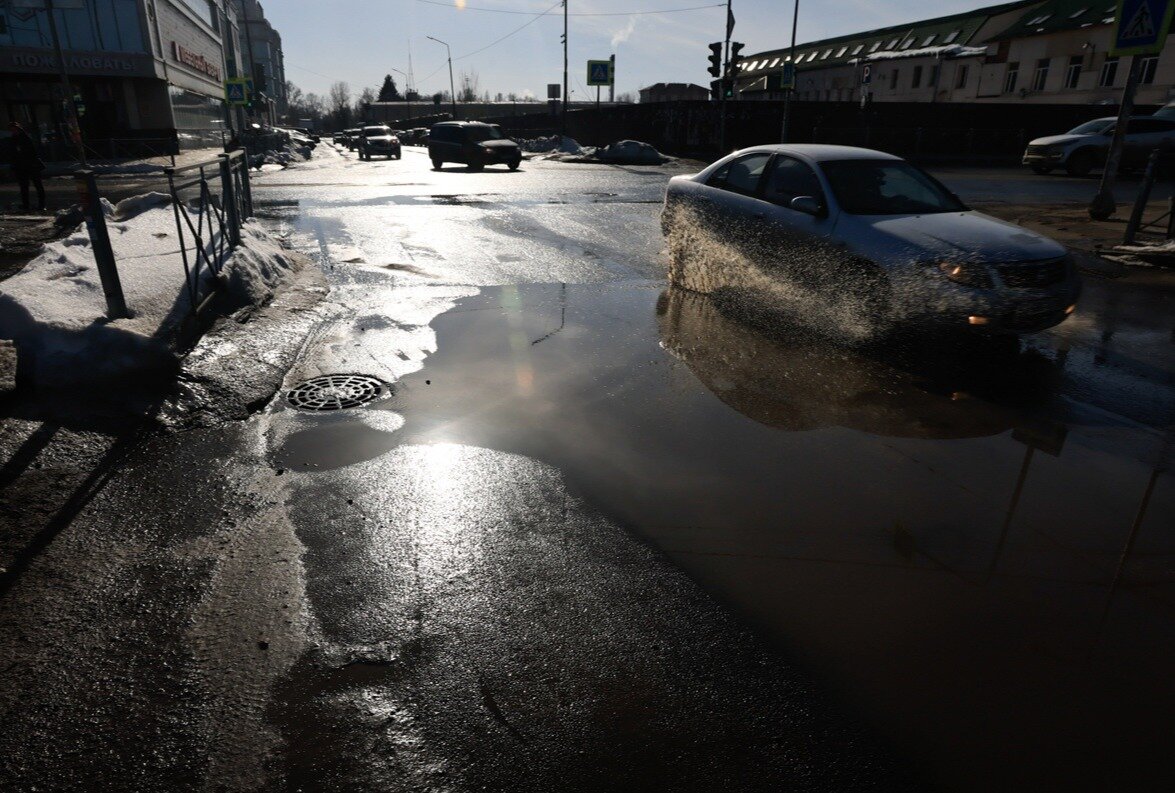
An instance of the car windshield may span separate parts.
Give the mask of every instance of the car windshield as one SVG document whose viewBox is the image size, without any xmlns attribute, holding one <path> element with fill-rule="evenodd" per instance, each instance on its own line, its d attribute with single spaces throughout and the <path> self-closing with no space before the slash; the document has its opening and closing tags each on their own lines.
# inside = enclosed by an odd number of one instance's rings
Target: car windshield
<svg viewBox="0 0 1175 793">
<path fill-rule="evenodd" d="M 1104 133 L 1112 129 L 1114 122 L 1111 120 L 1095 120 L 1080 125 L 1070 130 L 1067 134 L 1076 135 L 1092 135 Z"/>
<path fill-rule="evenodd" d="M 386 128 L 380 127 L 369 127 L 364 129 L 364 133 L 365 137 L 378 137 L 390 135 L 390 131 Z"/>
<path fill-rule="evenodd" d="M 967 207 L 934 179 L 909 163 L 898 160 L 873 160 L 854 159 L 823 162 L 821 166 L 842 210 L 851 214 L 870 215 L 924 214 L 963 211 Z"/>
<path fill-rule="evenodd" d="M 504 137 L 501 131 L 498 127 L 490 126 L 472 126 L 467 128 L 468 132 L 468 140 L 472 142 L 480 142 L 490 140 L 503 139 Z"/>
</svg>

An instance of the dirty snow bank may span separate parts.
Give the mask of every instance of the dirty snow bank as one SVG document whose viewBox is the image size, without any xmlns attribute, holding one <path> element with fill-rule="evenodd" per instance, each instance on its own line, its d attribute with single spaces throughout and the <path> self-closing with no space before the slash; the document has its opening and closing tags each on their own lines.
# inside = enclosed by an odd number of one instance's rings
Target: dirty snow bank
<svg viewBox="0 0 1175 793">
<path fill-rule="evenodd" d="M 539 153 L 539 159 L 573 163 L 595 163 L 641 165 L 661 165 L 673 160 L 660 153 L 651 144 L 632 140 L 621 140 L 602 147 L 582 147 L 575 139 L 552 136 L 548 138 L 540 138 L 517 141 L 524 151 Z"/>
<path fill-rule="evenodd" d="M 260 169 L 262 165 L 278 165 L 284 168 L 289 165 L 304 162 L 310 159 L 313 151 L 309 147 L 296 145 L 292 143 L 288 143 L 279 149 L 267 149 L 260 153 L 251 153 L 249 157 L 251 167 Z"/>
<path fill-rule="evenodd" d="M 22 377 L 40 385 L 65 385 L 140 371 L 173 372 L 177 361 L 173 348 L 181 324 L 189 313 L 189 301 L 174 214 L 167 195 L 156 193 L 127 199 L 114 206 L 104 202 L 107 224 L 130 317 L 111 321 L 106 319 L 104 295 L 87 233 L 82 226 L 66 238 L 50 244 L 20 272 L 0 284 L 0 339 L 12 339 L 20 353 Z M 242 245 L 225 257 L 219 280 L 231 307 L 267 302 L 298 266 L 296 260 L 254 222 L 242 227 Z M 204 271 L 199 298 L 208 294 L 215 276 Z M 189 262 L 195 261 L 195 246 L 189 234 L 184 236 Z M 220 235 L 206 241 L 210 251 Z"/>
</svg>

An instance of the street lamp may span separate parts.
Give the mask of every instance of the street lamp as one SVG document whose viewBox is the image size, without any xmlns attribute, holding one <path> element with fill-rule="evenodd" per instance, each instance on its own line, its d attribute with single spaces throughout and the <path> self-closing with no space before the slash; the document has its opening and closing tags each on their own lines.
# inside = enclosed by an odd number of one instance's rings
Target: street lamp
<svg viewBox="0 0 1175 793">
<path fill-rule="evenodd" d="M 450 80 L 451 92 L 451 100 L 454 120 L 457 114 L 455 88 L 453 78 L 451 56 L 451 51 L 448 43 L 431 36 L 425 36 L 429 39 L 442 44 L 446 47 Z"/>
<path fill-rule="evenodd" d="M 394 72 L 401 75 L 404 79 L 404 96 L 406 108 L 407 110 L 408 120 L 411 120 L 412 114 L 411 104 L 408 95 L 409 89 L 408 84 L 409 78 L 407 74 L 395 68 L 389 67 Z"/>
</svg>

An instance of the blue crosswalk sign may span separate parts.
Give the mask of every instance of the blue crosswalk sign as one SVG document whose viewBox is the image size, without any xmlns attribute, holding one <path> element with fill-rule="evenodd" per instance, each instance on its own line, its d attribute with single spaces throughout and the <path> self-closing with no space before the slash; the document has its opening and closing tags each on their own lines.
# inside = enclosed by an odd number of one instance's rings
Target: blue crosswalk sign
<svg viewBox="0 0 1175 793">
<path fill-rule="evenodd" d="M 1171 24 L 1172 15 L 1175 10 L 1175 0 L 1118 0 L 1114 41 L 1111 51 L 1113 55 L 1132 55 L 1157 53 L 1162 50 Z"/>
<path fill-rule="evenodd" d="M 587 86 L 607 86 L 612 85 L 613 78 L 612 71 L 612 64 L 610 60 L 589 60 L 587 63 L 588 68 L 587 75 Z"/>
<path fill-rule="evenodd" d="M 233 78 L 224 82 L 226 102 L 231 105 L 247 105 L 250 93 L 249 89 L 251 81 L 243 78 Z"/>
</svg>

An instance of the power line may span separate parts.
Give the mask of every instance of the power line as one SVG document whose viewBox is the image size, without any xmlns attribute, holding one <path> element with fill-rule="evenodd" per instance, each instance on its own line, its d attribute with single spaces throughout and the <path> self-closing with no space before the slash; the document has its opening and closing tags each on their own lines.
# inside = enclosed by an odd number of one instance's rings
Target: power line
<svg viewBox="0 0 1175 793">
<path fill-rule="evenodd" d="M 725 7 L 725 3 L 700 6 L 668 9 L 621 12 L 569 12 L 568 16 L 602 17 L 614 16 L 653 15 L 694 11 L 699 10 Z M 416 0 L 418 2 L 461 11 L 473 11 L 521 15 L 542 15 L 550 12 L 538 12 L 489 8 L 470 6 L 459 7 L 440 0 Z"/>
</svg>

